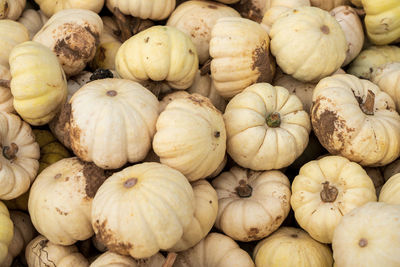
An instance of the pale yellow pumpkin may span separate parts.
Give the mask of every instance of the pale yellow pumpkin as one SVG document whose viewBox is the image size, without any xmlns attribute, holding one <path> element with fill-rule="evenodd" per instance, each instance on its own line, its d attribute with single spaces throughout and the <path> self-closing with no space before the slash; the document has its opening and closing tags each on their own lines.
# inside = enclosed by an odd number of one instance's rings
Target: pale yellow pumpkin
<svg viewBox="0 0 400 267">
<path fill-rule="evenodd" d="M 400 205 L 400 174 L 395 174 L 395 175 L 388 179 L 382 188 L 379 197 L 379 202 L 384 202 L 388 204 L 399 205 Z"/>
<path fill-rule="evenodd" d="M 400 205 L 392 205 L 384 203 L 370 202 L 352 211 L 344 216 L 337 227 L 334 234 L 332 244 L 334 261 L 336 266 L 341 267 L 375 267 L 379 266 L 392 267 L 400 266 Z"/>
<path fill-rule="evenodd" d="M 106 6 L 112 13 L 115 9 L 119 9 L 123 14 L 141 18 L 141 19 L 162 20 L 167 18 L 175 8 L 176 0 L 106 0 Z"/>
<path fill-rule="evenodd" d="M 233 167 L 228 172 L 224 172 L 214 179 L 212 183 L 217 192 L 219 208 L 215 226 L 233 239 L 247 242 L 261 239 L 269 235 L 280 226 L 287 216 L 290 210 L 290 199 L 291 195 L 290 188 L 290 183 L 287 177 L 281 171 L 273 171 L 257 172 L 237 167 Z"/>
<path fill-rule="evenodd" d="M 323 146 L 332 154 L 339 154 L 347 158 L 364 166 L 382 166 L 390 163 L 400 156 L 400 115 L 396 112 L 394 103 L 390 96 L 379 89 L 376 85 L 369 81 L 360 79 L 352 75 L 346 74 L 338 74 L 327 78 L 320 81 L 314 90 L 313 96 L 312 121 L 313 128 L 316 135 Z"/>
<path fill-rule="evenodd" d="M 40 30 L 47 21 L 48 19 L 39 9 L 39 11 L 32 9 L 26 9 L 18 20 L 18 22 L 22 23 L 27 29 L 29 31 L 29 35 L 30 39 L 31 40 L 36 33 Z"/>
<path fill-rule="evenodd" d="M 233 17 L 226 17 L 218 19 L 212 30 L 209 51 L 212 58 L 211 65 L 211 76 L 215 87 L 219 94 L 225 98 L 230 98 L 241 92 L 247 87 L 255 83 L 268 82 L 272 81 L 275 71 L 275 63 L 269 51 L 269 47 L 270 41 L 267 32 L 257 23 L 248 19 Z"/>
<path fill-rule="evenodd" d="M 289 166 L 296 158 L 302 154 L 308 143 L 308 136 L 311 130 L 311 126 L 309 116 L 304 110 L 301 102 L 298 97 L 289 93 L 287 89 L 277 86 L 275 87 L 267 83 L 257 83 L 249 87 L 229 101 L 224 114 L 224 118 L 227 134 L 227 151 L 234 161 L 243 167 L 255 170 L 265 170 L 278 169 Z"/>
<path fill-rule="evenodd" d="M 8 248 L 12 241 L 13 237 L 13 233 L 14 229 L 13 222 L 11 221 L 9 212 L 6 206 L 0 200 L 0 263 L 1 263 L 7 258 L 8 252 Z"/>
<path fill-rule="evenodd" d="M 56 55 L 67 76 L 72 76 L 77 74 L 83 70 L 88 62 L 92 60 L 95 55 L 97 46 L 99 42 L 99 37 L 103 29 L 103 24 L 99 15 L 92 11 L 80 9 L 66 9 L 58 12 L 49 19 L 41 29 L 40 31 L 36 33 L 32 40 L 46 46 L 52 50 Z"/>
<path fill-rule="evenodd" d="M 342 29 L 338 23 L 328 12 L 315 7 L 299 7 L 285 13 L 273 24 L 270 32 L 271 42 L 271 52 L 276 58 L 277 63 L 282 70 L 286 73 L 301 81 L 317 81 L 335 72 L 343 63 L 346 57 L 346 52 L 348 48 L 346 39 Z M 334 56 L 325 56 L 327 55 L 336 55 Z"/>
<path fill-rule="evenodd" d="M 195 199 L 192 187 L 184 176 L 179 172 L 167 166 L 157 163 L 142 163 L 124 169 L 115 173 L 104 182 L 95 195 L 92 206 L 92 225 L 101 242 L 111 251 L 124 255 L 130 255 L 136 258 L 146 258 L 155 254 L 161 249 L 168 249 L 177 243 L 181 238 L 185 229 L 193 219 L 195 208 Z M 139 229 L 133 232 L 132 229 Z"/>
<path fill-rule="evenodd" d="M 86 258 L 79 252 L 77 247 L 73 245 L 69 246 L 63 246 L 54 244 L 44 237 L 39 235 L 28 244 L 25 251 L 25 256 L 28 266 L 31 267 L 55 266 L 60 267 L 88 267 L 89 264 Z"/>
<path fill-rule="evenodd" d="M 226 132 L 222 114 L 214 107 L 209 99 L 198 94 L 193 94 L 185 97 L 176 99 L 169 103 L 159 117 L 156 124 L 156 133 L 153 140 L 153 150 L 160 158 L 161 163 L 169 166 L 179 171 L 186 176 L 189 181 L 193 181 L 205 178 L 213 173 L 220 165 L 224 159 L 226 148 Z"/>
<path fill-rule="evenodd" d="M 312 161 L 301 167 L 299 174 L 293 179 L 292 188 L 291 206 L 294 211 L 296 220 L 303 229 L 305 230 L 316 240 L 323 243 L 331 243 L 334 231 L 343 216 L 355 208 L 371 201 L 376 201 L 376 196 L 374 184 L 365 171 L 360 165 L 343 157 L 337 156 L 327 156 L 317 160 Z"/>
<path fill-rule="evenodd" d="M 50 0 L 35 0 L 36 3 L 40 6 L 40 10 L 47 16 L 50 17 L 56 13 L 65 9 L 81 9 L 90 10 L 94 12 L 99 13 L 103 6 L 105 0 L 87 0 L 83 1 L 77 0 L 56 0 L 58 1 Z"/>
<path fill-rule="evenodd" d="M 9 112 L 9 113 L 13 113 L 15 112 L 13 104 L 13 97 L 11 93 L 10 86 L 11 75 L 10 72 L 6 66 L 0 65 L 0 111 Z"/>
<path fill-rule="evenodd" d="M 281 227 L 271 235 L 258 243 L 254 249 L 253 256 L 257 267 L 307 267 L 311 266 L 326 267 L 332 267 L 333 261 L 333 257 L 331 249 L 326 245 L 322 244 L 311 238 L 309 234 L 303 230 L 291 227 Z"/>
<path fill-rule="evenodd" d="M 0 20 L 0 48 L 1 46 L 0 55 L 0 65 L 1 65 L 8 69 L 9 67 L 9 57 L 12 50 L 15 46 L 19 44 L 29 40 L 29 33 L 26 27 L 22 24 L 12 20 L 6 19 Z"/>
<path fill-rule="evenodd" d="M 347 5 L 349 4 L 349 0 L 310 0 L 312 6 L 318 7 L 318 8 L 329 11 L 339 6 Z"/>
<path fill-rule="evenodd" d="M 119 254 L 108 251 L 100 255 L 95 261 L 91 263 L 90 267 L 158 267 L 162 266 L 165 261 L 165 257 L 158 253 L 151 257 L 147 259 L 135 259 L 128 256 L 119 255 Z"/>
<path fill-rule="evenodd" d="M 211 233 L 194 247 L 180 253 L 178 255 L 173 266 L 176 267 L 194 267 L 192 266 L 201 267 L 255 267 L 254 263 L 248 253 L 240 248 L 236 242 L 229 237 L 218 233 Z"/>
<path fill-rule="evenodd" d="M 0 19 L 4 19 L 17 20 L 20 16 L 24 9 L 26 5 L 26 0 L 0 0 Z"/>
<path fill-rule="evenodd" d="M 36 177 L 39 166 L 38 160 L 40 156 L 39 144 L 35 142 L 35 137 L 29 125 L 21 120 L 18 116 L 0 111 L 0 134 L 1 138 L 0 142 L 2 153 L 0 153 L 0 162 L 1 166 L 0 173 L 0 199 L 4 200 L 8 200 L 16 198 L 26 192 L 27 192 L 31 184 Z"/>
<path fill-rule="evenodd" d="M 49 122 L 56 114 L 59 110 L 62 104 L 66 101 L 67 93 L 67 81 L 63 70 L 54 53 L 42 44 L 35 42 L 29 41 L 18 45 L 13 49 L 10 55 L 10 70 L 12 78 L 10 86 L 12 94 L 14 98 L 13 103 L 15 109 L 21 117 L 31 125 L 43 125 Z"/>
<path fill-rule="evenodd" d="M 109 78 L 94 81 L 86 84 L 71 97 L 70 101 L 69 136 L 72 149 L 76 155 L 85 161 L 90 161 L 95 163 L 99 167 L 107 169 L 115 169 L 121 167 L 128 162 L 137 162 L 144 159 L 151 147 L 152 138 L 155 132 L 156 122 L 158 115 L 159 104 L 157 98 L 148 90 L 136 82 L 122 79 Z"/>
</svg>

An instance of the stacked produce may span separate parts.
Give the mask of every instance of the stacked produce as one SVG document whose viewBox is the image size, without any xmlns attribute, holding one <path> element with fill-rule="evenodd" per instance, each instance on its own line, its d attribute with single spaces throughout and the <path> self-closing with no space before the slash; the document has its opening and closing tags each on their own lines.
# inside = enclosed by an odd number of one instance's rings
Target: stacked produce
<svg viewBox="0 0 400 267">
<path fill-rule="evenodd" d="M 63 0 L 0 0 L 0 266 L 61 267 L 139 266 L 144 267 L 262 267 L 279 266 L 400 267 L 400 114 L 400 3 L 396 0 L 97 0 L 84 1 Z"/>
</svg>

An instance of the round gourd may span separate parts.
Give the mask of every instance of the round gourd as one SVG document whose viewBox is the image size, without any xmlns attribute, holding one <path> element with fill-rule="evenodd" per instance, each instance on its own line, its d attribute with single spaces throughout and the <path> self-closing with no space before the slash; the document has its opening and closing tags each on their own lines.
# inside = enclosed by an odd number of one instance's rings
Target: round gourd
<svg viewBox="0 0 400 267">
<path fill-rule="evenodd" d="M 21 120 L 18 116 L 0 111 L 0 129 L 1 141 L 0 146 L 1 150 L 0 157 L 0 162 L 1 166 L 0 173 L 0 199 L 4 200 L 8 200 L 16 198 L 26 192 L 27 192 L 31 184 L 36 177 L 39 166 L 38 160 L 40 156 L 40 151 L 38 143 L 35 142 L 35 138 L 29 125 Z"/>
<path fill-rule="evenodd" d="M 20 16 L 24 9 L 26 5 L 26 0 L 0 0 L 0 20 L 3 19 L 17 20 Z"/>
<path fill-rule="evenodd" d="M 105 0 L 87 0 L 83 1 L 77 0 L 56 0 L 58 1 L 50 0 L 35 0 L 36 3 L 40 6 L 40 10 L 47 16 L 50 17 L 56 13 L 65 9 L 81 9 L 90 10 L 94 12 L 99 13 L 103 6 Z"/>
<path fill-rule="evenodd" d="M 308 143 L 308 136 L 311 130 L 311 126 L 309 116 L 303 109 L 302 103 L 297 96 L 289 94 L 288 90 L 280 86 L 275 87 L 267 83 L 257 83 L 247 88 L 241 93 L 231 99 L 227 106 L 224 114 L 224 118 L 227 134 L 227 151 L 234 161 L 243 167 L 255 170 L 265 170 L 278 169 L 289 166 L 296 158 L 302 154 Z M 242 144 L 246 144 L 245 148 Z"/>
<path fill-rule="evenodd" d="M 253 256 L 257 267 L 290 267 L 294 266 L 299 267 L 317 266 L 322 267 L 332 267 L 333 263 L 333 259 L 332 252 L 328 246 L 320 243 L 311 238 L 309 234 L 301 229 L 290 227 L 282 227 L 271 235 L 258 243 L 254 249 Z"/>
<path fill-rule="evenodd" d="M 211 31 L 217 20 L 223 17 L 240 17 L 240 14 L 232 8 L 222 4 L 210 1 L 202 1 L 190 0 L 192 1 L 187 1 L 178 6 L 172 13 L 168 19 L 166 25 L 175 27 L 188 35 L 194 43 L 199 59 L 199 63 L 202 64 L 209 59 L 209 44 L 211 37 Z"/>
<path fill-rule="evenodd" d="M 10 70 L 12 78 L 10 86 L 12 94 L 14 98 L 13 103 L 15 109 L 22 118 L 31 125 L 43 125 L 49 122 L 56 114 L 59 110 L 62 104 L 66 101 L 67 91 L 67 82 L 64 72 L 55 55 L 51 50 L 41 44 L 36 42 L 28 41 L 16 46 L 12 51 L 10 55 Z"/>
<path fill-rule="evenodd" d="M 171 13 L 175 8 L 176 0 L 106 0 L 106 6 L 112 13 L 115 9 L 119 9 L 121 13 L 135 17 L 138 17 L 142 19 L 161 20 L 166 19 Z"/>
<path fill-rule="evenodd" d="M 15 112 L 13 104 L 13 97 L 11 93 L 10 86 L 11 75 L 9 69 L 2 65 L 0 65 L 0 111 L 6 112 L 13 113 Z"/>
<path fill-rule="evenodd" d="M 312 6 L 317 7 L 321 9 L 329 11 L 339 6 L 347 5 L 349 4 L 349 0 L 310 0 Z"/>
<path fill-rule="evenodd" d="M 13 233 L 14 229 L 13 222 L 11 221 L 9 212 L 6 206 L 0 200 L 0 263 L 1 263 L 7 258 L 8 252 L 8 248 L 13 238 Z"/>
<path fill-rule="evenodd" d="M 49 19 L 41 29 L 33 38 L 33 41 L 43 44 L 52 50 L 56 55 L 67 76 L 72 76 L 77 74 L 83 70 L 88 62 L 92 60 L 95 55 L 97 46 L 99 42 L 99 37 L 103 29 L 103 24 L 101 18 L 95 13 L 93 11 L 81 9 L 66 9 L 58 12 Z"/>
<path fill-rule="evenodd" d="M 346 57 L 346 52 L 348 48 L 346 39 L 342 29 L 337 22 L 328 12 L 315 7 L 298 7 L 289 12 L 285 13 L 273 24 L 270 32 L 271 42 L 271 53 L 275 56 L 277 63 L 282 70 L 286 73 L 301 81 L 317 81 L 331 74 L 341 67 Z"/>
<path fill-rule="evenodd" d="M 31 267 L 55 266 L 60 267 L 88 267 L 89 264 L 85 257 L 79 252 L 77 247 L 73 245 L 69 246 L 63 246 L 54 244 L 44 237 L 39 235 L 28 244 L 25 251 L 25 256 L 28 266 Z"/>
<path fill-rule="evenodd" d="M 26 9 L 18 20 L 18 22 L 22 23 L 27 29 L 29 31 L 29 35 L 30 41 L 36 33 L 40 30 L 47 21 L 48 19 L 39 9 L 39 11 L 32 9 Z"/>
<path fill-rule="evenodd" d="M 235 17 L 226 17 L 218 19 L 212 30 L 209 52 L 212 58 L 211 65 L 211 74 L 214 85 L 219 94 L 225 98 L 230 98 L 241 92 L 247 87 L 255 83 L 267 82 L 271 82 L 275 73 L 275 63 L 269 51 L 270 40 L 266 31 L 257 23 L 247 19 Z"/>
<path fill-rule="evenodd" d="M 400 115 L 396 112 L 394 103 L 390 96 L 381 90 L 373 83 L 348 74 L 339 74 L 326 78 L 320 81 L 314 90 L 313 96 L 312 119 L 312 123 L 314 131 L 322 145 L 332 154 L 338 154 L 347 158 L 364 166 L 382 166 L 388 164 L 398 158 L 400 154 L 400 133 Z"/>
<path fill-rule="evenodd" d="M 269 235 L 280 226 L 287 216 L 290 210 L 290 183 L 287 177 L 281 171 L 273 171 L 257 172 L 236 167 L 233 167 L 227 172 L 222 173 L 211 182 L 217 192 L 219 208 L 215 226 L 233 239 L 247 242 L 261 239 Z"/>
<path fill-rule="evenodd" d="M 166 80 L 171 87 L 178 89 L 185 89 L 191 86 L 194 80 L 198 66 L 198 58 L 195 46 L 188 35 L 174 27 L 168 26 L 154 26 L 135 35 L 123 43 L 119 49 L 116 56 L 115 63 L 117 72 L 122 78 L 129 79 L 140 82 L 148 80 L 159 81 Z"/>
<path fill-rule="evenodd" d="M 224 159 L 226 148 L 226 132 L 222 114 L 214 107 L 209 99 L 198 94 L 193 94 L 182 98 L 176 99 L 169 103 L 159 117 L 156 124 L 156 133 L 153 140 L 153 150 L 160 158 L 161 163 L 169 166 L 181 172 L 189 181 L 193 181 L 207 177 L 215 171 Z"/>
<path fill-rule="evenodd" d="M 6 19 L 0 19 L 0 48 L 1 46 L 0 55 L 0 65 L 1 65 L 8 69 L 9 67 L 9 57 L 12 50 L 15 46 L 19 44 L 29 40 L 29 33 L 26 27 L 22 24 L 18 22 L 12 20 Z"/>
<path fill-rule="evenodd" d="M 343 216 L 355 208 L 371 201 L 376 201 L 376 196 L 374 184 L 365 171 L 360 165 L 343 157 L 337 156 L 327 156 L 318 160 L 312 161 L 301 167 L 299 174 L 293 179 L 292 188 L 291 206 L 294 211 L 296 220 L 303 229 L 305 230 L 316 240 L 323 243 L 331 243 L 334 231 Z"/>
<path fill-rule="evenodd" d="M 162 266 L 165 261 L 165 259 L 160 252 L 151 257 L 147 259 L 135 259 L 128 256 L 119 255 L 119 254 L 108 251 L 100 255 L 95 261 L 91 263 L 90 267 L 158 267 Z"/>
<path fill-rule="evenodd" d="M 192 221 L 185 229 L 182 238 L 171 248 L 167 251 L 183 251 L 188 249 L 192 247 L 202 240 L 210 231 L 214 224 L 217 217 L 218 207 L 218 198 L 217 194 L 215 190 L 210 183 L 205 180 L 200 180 L 193 183 L 192 186 L 195 198 L 195 211 L 194 216 Z"/>
<path fill-rule="evenodd" d="M 162 164 L 156 163 L 143 163 L 126 168 L 119 172 L 115 173 L 104 182 L 97 192 L 92 204 L 92 224 L 95 232 L 99 239 L 110 251 L 125 255 L 130 255 L 135 258 L 146 258 L 155 254 L 161 249 L 169 249 L 181 239 L 185 229 L 193 219 L 195 208 L 195 200 L 193 190 L 186 178 L 179 172 Z"/>
<path fill-rule="evenodd" d="M 337 227 L 334 234 L 332 244 L 334 261 L 336 266 L 354 266 L 373 267 L 378 266 L 395 267 L 400 265 L 400 206 L 374 202 L 370 202 L 352 211 L 344 216 Z"/>
<path fill-rule="evenodd" d="M 379 202 L 384 202 L 388 204 L 399 205 L 400 205 L 400 174 L 395 174 L 395 175 L 388 179 L 382 188 L 379 197 Z"/>
<path fill-rule="evenodd" d="M 70 115 L 69 122 L 69 134 L 71 147 L 75 154 L 83 160 L 93 162 L 98 166 L 105 169 L 115 169 L 121 167 L 128 162 L 137 162 L 144 159 L 151 147 L 152 138 L 155 132 L 156 121 L 158 116 L 158 112 L 159 104 L 157 98 L 148 90 L 139 84 L 129 80 L 109 78 L 95 81 L 88 83 L 75 93 L 69 102 Z"/>
</svg>

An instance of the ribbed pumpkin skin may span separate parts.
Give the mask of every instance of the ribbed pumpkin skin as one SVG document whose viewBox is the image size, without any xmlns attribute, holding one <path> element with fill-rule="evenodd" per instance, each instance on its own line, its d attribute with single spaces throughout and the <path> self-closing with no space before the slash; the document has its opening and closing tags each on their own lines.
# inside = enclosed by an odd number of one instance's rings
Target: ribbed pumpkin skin
<svg viewBox="0 0 400 267">
<path fill-rule="evenodd" d="M 9 212 L 6 206 L 0 200 L 0 262 L 2 263 L 6 258 L 8 254 L 8 247 L 11 243 L 13 237 L 13 233 L 14 229 L 13 222 L 11 221 Z"/>
<path fill-rule="evenodd" d="M 151 257 L 147 259 L 135 259 L 131 257 L 121 255 L 108 251 L 99 256 L 95 261 L 91 263 L 90 267 L 158 267 L 162 266 L 165 261 L 164 255 L 163 257 L 161 253 L 158 253 Z"/>
<path fill-rule="evenodd" d="M 130 15 L 134 17 L 138 17 L 142 19 L 162 20 L 168 17 L 175 8 L 176 0 L 106 0 L 106 5 L 109 10 L 112 11 L 117 7 L 123 14 Z"/>
<path fill-rule="evenodd" d="M 18 22 L 12 20 L 6 19 L 0 19 L 0 47 L 2 48 L 0 52 L 0 65 L 5 66 L 3 67 L 9 68 L 9 56 L 13 48 L 17 45 L 24 42 L 29 40 L 29 33 L 26 27 L 22 24 Z"/>
<path fill-rule="evenodd" d="M 105 0 L 87 0 L 83 1 L 79 0 L 59 0 L 55 1 L 51 0 L 35 0 L 35 2 L 39 5 L 41 10 L 46 16 L 50 17 L 56 13 L 62 10 L 67 9 L 83 9 L 90 10 L 97 13 L 101 10 L 104 4 Z"/>
</svg>

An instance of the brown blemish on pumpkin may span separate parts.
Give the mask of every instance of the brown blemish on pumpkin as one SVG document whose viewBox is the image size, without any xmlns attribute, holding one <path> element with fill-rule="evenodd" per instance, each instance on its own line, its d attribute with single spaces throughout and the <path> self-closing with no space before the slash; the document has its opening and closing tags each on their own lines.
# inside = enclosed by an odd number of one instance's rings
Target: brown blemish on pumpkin
<svg viewBox="0 0 400 267">
<path fill-rule="evenodd" d="M 369 115 L 374 115 L 374 114 L 375 94 L 370 90 L 368 90 L 367 95 L 365 102 L 363 102 L 363 100 L 361 96 L 357 96 L 354 91 L 355 90 L 352 90 L 354 95 L 356 99 L 359 104 L 360 108 L 363 112 L 364 114 Z"/>
<path fill-rule="evenodd" d="M 215 132 L 214 133 L 214 137 L 219 138 L 220 137 L 220 133 L 221 132 L 217 131 Z"/>
<path fill-rule="evenodd" d="M 189 49 L 189 54 L 194 55 L 194 53 L 192 49 Z"/>
<path fill-rule="evenodd" d="M 210 4 L 206 6 L 209 8 L 212 9 L 218 9 L 218 6 Z"/>
<path fill-rule="evenodd" d="M 87 197 L 92 198 L 94 197 L 98 189 L 108 177 L 105 173 L 105 171 L 97 166 L 93 163 L 86 162 L 82 162 L 83 166 L 83 170 L 82 171 L 85 182 L 86 183 L 85 190 Z"/>
<path fill-rule="evenodd" d="M 0 79 L 0 87 L 4 87 L 10 89 L 10 80 Z"/>
<path fill-rule="evenodd" d="M 254 5 L 252 0 L 241 0 L 241 1 L 234 5 L 233 6 L 240 14 L 242 17 L 255 21 L 259 23 L 262 21 L 264 15 L 262 10 L 256 6 Z"/>
<path fill-rule="evenodd" d="M 247 233 L 248 240 L 250 240 L 258 237 L 259 229 L 252 227 Z"/>
<path fill-rule="evenodd" d="M 324 25 L 323 24 L 320 28 L 321 31 L 325 34 L 329 34 L 330 32 L 330 30 L 328 26 Z"/>
<path fill-rule="evenodd" d="M 113 231 L 107 228 L 107 219 L 100 223 L 99 220 L 96 220 L 93 226 L 94 226 L 94 230 L 96 233 L 96 238 L 98 238 L 100 242 L 106 246 L 110 251 L 116 252 L 123 255 L 129 255 L 129 251 L 134 247 L 131 243 L 127 242 L 126 243 L 116 239 L 115 234 Z"/>
<path fill-rule="evenodd" d="M 131 178 L 127 180 L 123 183 L 123 184 L 125 188 L 131 188 L 135 186 L 137 184 L 138 180 L 137 178 Z"/>
<path fill-rule="evenodd" d="M 150 38 L 148 37 L 147 36 L 144 40 L 145 43 L 148 43 Z"/>
<path fill-rule="evenodd" d="M 235 190 L 238 196 L 242 198 L 247 198 L 252 196 L 252 192 L 253 190 L 251 186 L 244 180 L 240 180 L 239 182 L 239 186 L 236 187 Z"/>
<path fill-rule="evenodd" d="M 15 159 L 19 149 L 18 145 L 14 143 L 12 143 L 8 146 L 3 146 L 2 151 L 3 156 L 8 160 L 12 161 L 13 160 Z"/>
<path fill-rule="evenodd" d="M 39 259 L 40 263 L 47 267 L 48 265 L 49 267 L 51 266 L 47 264 L 51 262 L 52 266 L 56 267 L 56 266 L 55 262 L 51 261 L 49 258 L 48 252 L 44 249 L 46 248 L 49 241 L 50 240 L 45 239 L 38 242 L 32 248 L 32 253 Z M 37 254 L 36 250 L 37 248 L 38 252 Z"/>
<path fill-rule="evenodd" d="M 112 97 L 116 96 L 117 94 L 118 93 L 114 90 L 110 90 L 106 92 L 106 95 Z"/>
<path fill-rule="evenodd" d="M 99 61 L 104 61 L 106 57 L 106 53 L 105 55 L 106 49 L 102 46 L 100 46 L 98 50 L 97 57 Z"/>
<path fill-rule="evenodd" d="M 201 107 L 206 107 L 216 112 L 221 113 L 212 103 L 208 98 L 196 93 L 194 93 L 184 98 L 184 99 L 188 99 L 192 103 Z"/>
<path fill-rule="evenodd" d="M 253 65 L 251 66 L 252 70 L 258 69 L 259 75 L 256 82 L 259 83 L 264 82 L 271 83 L 274 75 L 273 76 L 274 72 L 272 68 L 273 61 L 272 61 L 268 50 L 266 41 L 264 40 L 261 45 L 254 50 L 252 55 Z"/>
<path fill-rule="evenodd" d="M 62 107 L 60 112 L 51 123 L 54 127 L 56 132 L 62 132 L 64 135 L 60 138 L 64 139 L 60 141 L 67 147 L 71 147 L 69 132 L 69 127 L 71 112 L 71 105 L 67 102 Z"/>
<path fill-rule="evenodd" d="M 293 238 L 298 238 L 298 235 L 296 234 L 291 234 L 290 236 Z"/>
<path fill-rule="evenodd" d="M 56 207 L 55 209 L 57 212 L 58 213 L 61 215 L 66 216 L 68 215 L 68 212 L 64 212 L 60 210 L 60 209 Z"/>
<path fill-rule="evenodd" d="M 368 244 L 368 240 L 364 238 L 362 238 L 358 241 L 360 242 L 358 243 L 361 248 L 362 246 L 362 248 L 367 246 Z"/>
<path fill-rule="evenodd" d="M 54 178 L 57 179 L 61 177 L 62 175 L 63 174 L 59 173 L 55 175 Z"/>
</svg>

